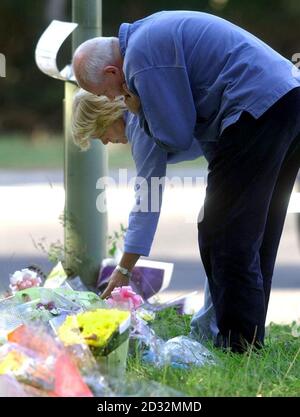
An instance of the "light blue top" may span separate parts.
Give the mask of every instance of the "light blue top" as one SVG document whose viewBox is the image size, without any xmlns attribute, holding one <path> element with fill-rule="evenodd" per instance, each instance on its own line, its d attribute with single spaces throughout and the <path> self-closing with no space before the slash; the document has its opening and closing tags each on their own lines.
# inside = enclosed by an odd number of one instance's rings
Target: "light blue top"
<svg viewBox="0 0 300 417">
<path fill-rule="evenodd" d="M 125 238 L 124 248 L 125 252 L 134 253 L 146 256 L 149 255 L 159 218 L 163 192 L 164 180 L 161 187 L 154 186 L 157 179 L 165 179 L 167 164 L 170 164 L 195 159 L 199 157 L 203 154 L 199 143 L 195 138 L 191 146 L 188 150 L 179 152 L 174 154 L 168 152 L 160 147 L 140 128 L 137 117 L 131 113 L 128 113 L 126 123 L 126 135 L 131 146 L 131 151 L 136 167 L 137 176 L 135 184 L 136 198 L 135 204 L 129 216 L 128 227 Z M 151 178 L 152 180 L 152 189 L 151 186 Z"/>
<path fill-rule="evenodd" d="M 128 88 L 141 98 L 142 108 L 139 117 L 139 123 L 158 145 L 172 151 L 189 149 L 194 136 L 200 141 L 204 152 L 206 142 L 216 141 L 225 128 L 237 121 L 243 109 L 250 112 L 256 119 L 281 97 L 292 89 L 300 85 L 300 73 L 294 65 L 252 34 L 221 18 L 206 13 L 185 11 L 163 11 L 131 24 L 125 22 L 120 26 L 119 37 L 121 54 L 124 58 L 124 72 Z M 292 69 L 299 74 L 294 75 Z"/>
</svg>

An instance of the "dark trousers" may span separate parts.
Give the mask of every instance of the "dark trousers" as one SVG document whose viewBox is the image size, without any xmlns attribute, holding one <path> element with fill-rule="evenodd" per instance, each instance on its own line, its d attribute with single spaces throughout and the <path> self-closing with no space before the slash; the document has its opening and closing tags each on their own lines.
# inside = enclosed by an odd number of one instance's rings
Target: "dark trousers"
<svg viewBox="0 0 300 417">
<path fill-rule="evenodd" d="M 300 88 L 295 88 L 279 100 L 257 120 L 247 112 L 243 112 L 239 120 L 225 130 L 216 144 L 209 144 L 205 150 L 209 159 L 208 178 L 204 208 L 204 218 L 198 225 L 198 236 L 200 253 L 206 272 L 220 332 L 217 346 L 230 347 L 233 351 L 242 352 L 248 343 L 258 347 L 263 345 L 266 314 L 268 305 L 275 262 L 290 197 L 300 165 Z"/>
</svg>

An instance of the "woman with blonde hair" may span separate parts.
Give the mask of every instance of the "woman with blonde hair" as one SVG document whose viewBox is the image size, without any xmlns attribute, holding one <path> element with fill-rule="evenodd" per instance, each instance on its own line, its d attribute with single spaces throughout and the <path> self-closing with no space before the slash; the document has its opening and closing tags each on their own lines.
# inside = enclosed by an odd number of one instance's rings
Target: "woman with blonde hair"
<svg viewBox="0 0 300 417">
<path fill-rule="evenodd" d="M 129 216 L 128 226 L 125 238 L 123 255 L 118 265 L 111 275 L 108 286 L 102 294 L 102 298 L 108 297 L 114 288 L 128 284 L 132 270 L 140 256 L 149 256 L 150 250 L 158 223 L 162 201 L 163 188 L 160 180 L 159 190 L 153 190 L 153 178 L 165 178 L 167 165 L 179 162 L 195 159 L 203 155 L 199 142 L 195 139 L 188 150 L 175 153 L 171 153 L 160 147 L 148 137 L 144 130 L 140 128 L 137 115 L 128 111 L 127 104 L 133 112 L 138 113 L 140 104 L 138 97 L 131 95 L 126 96 L 126 104 L 123 97 L 118 97 L 112 101 L 104 96 L 97 96 L 83 90 L 79 90 L 74 99 L 73 110 L 72 131 L 75 144 L 83 150 L 87 150 L 90 146 L 90 140 L 99 139 L 103 144 L 112 143 L 130 143 L 132 155 L 136 166 L 137 178 L 135 186 L 136 194 L 136 202 Z M 218 331 L 209 290 L 206 281 L 204 306 L 194 317 L 191 324 L 192 335 L 199 340 L 216 339 Z M 154 197 L 159 200 L 153 204 Z M 144 187 L 145 193 L 139 190 Z M 155 205 L 156 211 L 152 210 Z"/>
<path fill-rule="evenodd" d="M 96 96 L 81 89 L 74 97 L 73 106 L 72 131 L 75 144 L 79 146 L 83 150 L 89 149 L 90 145 L 90 140 L 93 138 L 101 138 L 103 144 L 107 144 L 108 142 L 117 143 L 126 143 L 128 142 L 125 136 L 125 123 L 123 116 L 127 109 L 123 96 L 111 101 L 105 96 Z M 120 139 L 112 139 L 118 135 Z"/>
</svg>

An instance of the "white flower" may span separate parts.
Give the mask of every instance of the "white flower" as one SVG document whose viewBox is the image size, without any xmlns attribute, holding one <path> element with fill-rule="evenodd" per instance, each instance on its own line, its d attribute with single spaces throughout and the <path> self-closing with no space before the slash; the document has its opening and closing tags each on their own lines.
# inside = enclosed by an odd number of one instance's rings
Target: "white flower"
<svg viewBox="0 0 300 417">
<path fill-rule="evenodd" d="M 17 271 L 12 275 L 10 277 L 10 282 L 12 285 L 16 285 L 17 283 L 22 281 L 23 277 L 23 275 L 22 271 Z"/>
<path fill-rule="evenodd" d="M 20 271 L 16 271 L 13 275 L 10 276 L 10 286 L 9 286 L 13 293 L 17 291 L 23 290 L 28 288 L 40 286 L 42 282 L 41 278 L 40 278 L 36 272 L 31 270 L 27 268 L 25 268 Z"/>
<path fill-rule="evenodd" d="M 24 270 L 23 268 L 21 272 L 23 273 L 23 279 L 27 278 L 31 279 L 35 279 L 37 278 L 37 274 L 36 272 L 26 268 Z"/>
</svg>

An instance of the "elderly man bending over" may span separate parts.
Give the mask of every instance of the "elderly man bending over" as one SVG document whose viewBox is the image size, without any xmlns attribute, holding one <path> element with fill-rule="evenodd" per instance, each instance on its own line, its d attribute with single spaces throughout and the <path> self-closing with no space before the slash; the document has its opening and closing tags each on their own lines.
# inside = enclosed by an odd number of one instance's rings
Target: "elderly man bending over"
<svg viewBox="0 0 300 417">
<path fill-rule="evenodd" d="M 209 171 L 203 219 L 198 221 L 198 237 L 201 256 L 208 279 L 220 334 L 217 345 L 242 353 L 249 343 L 261 348 L 264 341 L 264 329 L 274 266 L 289 200 L 300 163 L 300 77 L 295 66 L 259 39 L 228 21 L 206 13 L 183 11 L 167 11 L 155 14 L 131 24 L 124 23 L 120 26 L 119 38 L 98 38 L 85 42 L 75 53 L 73 64 L 76 77 L 81 87 L 97 95 L 106 95 L 110 98 L 126 93 L 125 82 L 130 92 L 140 98 L 139 123 L 151 140 L 170 153 L 189 149 L 194 137 L 198 140 L 209 163 Z"/>
</svg>

